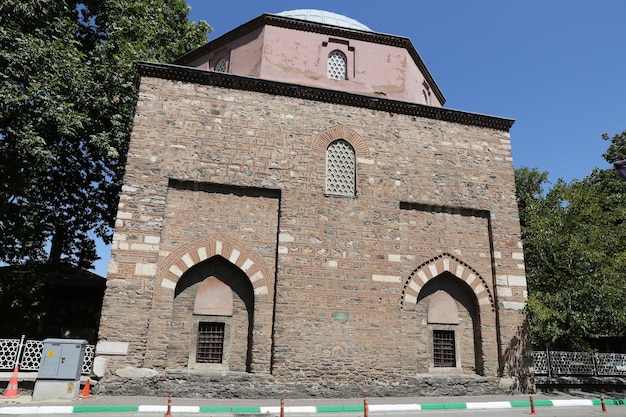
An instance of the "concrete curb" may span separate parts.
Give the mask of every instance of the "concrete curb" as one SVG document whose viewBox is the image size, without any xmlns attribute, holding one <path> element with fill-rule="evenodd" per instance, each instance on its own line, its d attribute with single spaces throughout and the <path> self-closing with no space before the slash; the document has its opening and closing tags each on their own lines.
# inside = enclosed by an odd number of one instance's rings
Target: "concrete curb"
<svg viewBox="0 0 626 417">
<path fill-rule="evenodd" d="M 17 414 L 26 414 L 30 415 L 45 414 L 98 413 L 109 412 L 144 412 L 159 413 L 167 411 L 167 406 L 161 405 L 87 405 L 83 406 L 18 406 L 0 407 L 0 414 L 6 415 Z M 491 402 L 441 403 L 406 404 L 374 404 L 368 405 L 368 411 L 374 413 L 378 412 L 465 409 L 491 409 L 530 408 L 530 401 L 495 401 Z M 174 405 L 170 408 L 172 413 L 227 413 L 238 414 L 242 413 L 263 414 L 280 414 L 280 406 L 178 406 Z M 345 413 L 355 412 L 363 413 L 364 405 L 350 405 L 330 406 L 288 406 L 284 407 L 285 414 L 294 413 L 302 414 Z M 535 407 L 602 406 L 600 399 L 556 399 L 554 400 L 534 400 Z M 626 399 L 605 399 L 605 406 L 626 406 Z"/>
</svg>

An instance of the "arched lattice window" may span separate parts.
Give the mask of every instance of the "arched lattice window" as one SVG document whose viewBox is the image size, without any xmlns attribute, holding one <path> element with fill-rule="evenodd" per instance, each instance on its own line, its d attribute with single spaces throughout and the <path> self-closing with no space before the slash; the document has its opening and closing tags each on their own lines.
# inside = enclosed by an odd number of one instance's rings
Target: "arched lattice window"
<svg viewBox="0 0 626 417">
<path fill-rule="evenodd" d="M 356 176 L 355 174 L 356 160 L 354 148 L 345 140 L 339 139 L 331 143 L 327 148 L 326 169 L 326 193 L 340 195 L 355 195 L 355 184 Z"/>
<path fill-rule="evenodd" d="M 221 59 L 217 64 L 215 67 L 215 71 L 220 72 L 228 72 L 228 60 L 226 59 Z"/>
<path fill-rule="evenodd" d="M 346 55 L 342 52 L 338 50 L 335 50 L 330 53 L 328 57 L 327 72 L 329 79 L 342 80 L 347 80 L 347 60 Z"/>
</svg>

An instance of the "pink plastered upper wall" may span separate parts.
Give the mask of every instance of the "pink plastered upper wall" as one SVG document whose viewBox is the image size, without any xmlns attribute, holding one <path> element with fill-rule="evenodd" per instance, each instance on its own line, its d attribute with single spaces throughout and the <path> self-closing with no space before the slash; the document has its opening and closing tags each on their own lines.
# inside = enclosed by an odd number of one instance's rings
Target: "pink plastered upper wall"
<svg viewBox="0 0 626 417">
<path fill-rule="evenodd" d="M 218 63 L 225 58 L 228 62 L 228 72 L 233 74 L 261 78 L 261 68 L 263 60 L 264 40 L 264 32 L 266 27 L 262 27 L 255 30 L 192 61 L 187 65 L 202 69 L 214 70 Z"/>
<path fill-rule="evenodd" d="M 295 29 L 269 25 L 264 25 L 210 51 L 186 64 L 201 69 L 214 70 L 222 58 L 228 61 L 227 73 L 301 85 L 381 97 L 396 100 L 440 107 L 443 105 L 408 50 L 402 47 Z M 347 80 L 328 79 L 328 54 L 337 49 L 345 54 L 347 61 Z"/>
</svg>

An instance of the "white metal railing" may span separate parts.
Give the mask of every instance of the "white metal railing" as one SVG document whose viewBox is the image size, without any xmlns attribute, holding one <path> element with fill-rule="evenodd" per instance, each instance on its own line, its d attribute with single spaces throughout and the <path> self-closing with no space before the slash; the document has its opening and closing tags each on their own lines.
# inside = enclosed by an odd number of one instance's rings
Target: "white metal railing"
<svg viewBox="0 0 626 417">
<path fill-rule="evenodd" d="M 626 354 L 614 353 L 567 352 L 565 351 L 534 351 L 532 354 L 535 375 L 562 376 L 576 375 L 587 376 L 626 376 Z"/>
<path fill-rule="evenodd" d="M 33 340 L 26 340 L 22 348 L 18 362 L 20 371 L 38 371 L 41 359 L 43 348 L 43 341 Z M 0 370 L 13 370 L 15 365 L 15 359 L 18 353 L 20 343 L 20 339 L 0 339 Z M 93 366 L 95 351 L 95 345 L 87 345 L 85 351 L 81 373 L 85 375 L 89 375 Z"/>
</svg>

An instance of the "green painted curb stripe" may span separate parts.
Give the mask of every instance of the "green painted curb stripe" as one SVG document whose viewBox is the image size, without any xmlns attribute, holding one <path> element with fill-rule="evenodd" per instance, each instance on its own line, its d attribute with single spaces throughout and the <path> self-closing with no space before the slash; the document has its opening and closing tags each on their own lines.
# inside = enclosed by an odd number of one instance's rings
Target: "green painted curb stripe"
<svg viewBox="0 0 626 417">
<path fill-rule="evenodd" d="M 364 410 L 364 406 L 360 405 L 349 405 L 343 407 L 343 410 L 347 412 L 363 412 Z"/>
<path fill-rule="evenodd" d="M 510 401 L 511 407 L 524 408 L 530 408 L 530 401 Z M 544 406 L 553 406 L 553 404 L 551 400 L 534 400 L 534 405 L 543 407 Z"/>
<path fill-rule="evenodd" d="M 466 403 L 446 403 L 448 404 L 444 404 L 444 409 L 466 409 L 467 407 Z"/>
<path fill-rule="evenodd" d="M 365 407 L 361 406 L 353 405 L 354 406 L 347 405 L 349 406 L 317 406 L 316 409 L 318 413 L 322 413 L 329 412 L 333 413 L 342 412 L 363 412 Z"/>
<path fill-rule="evenodd" d="M 73 413 L 85 413 L 108 412 L 139 412 L 139 406 L 118 406 L 113 405 L 109 406 L 73 406 Z"/>
<path fill-rule="evenodd" d="M 260 413 L 261 411 L 260 407 L 246 406 L 235 406 L 230 408 L 233 413 Z"/>
<path fill-rule="evenodd" d="M 317 406 L 316 409 L 318 413 L 331 412 L 339 412 L 343 411 L 343 407 L 339 406 Z"/>
<path fill-rule="evenodd" d="M 444 404 L 421 404 L 421 409 L 424 410 L 440 410 L 444 408 L 443 405 Z"/>
<path fill-rule="evenodd" d="M 467 408 L 467 404 L 465 403 L 450 403 L 448 404 L 443 404 L 445 405 L 444 409 L 449 410 L 458 409 Z"/>
<path fill-rule="evenodd" d="M 224 413 L 229 413 L 232 411 L 232 407 L 226 406 L 200 406 L 199 408 L 200 412 L 205 412 Z"/>
</svg>

